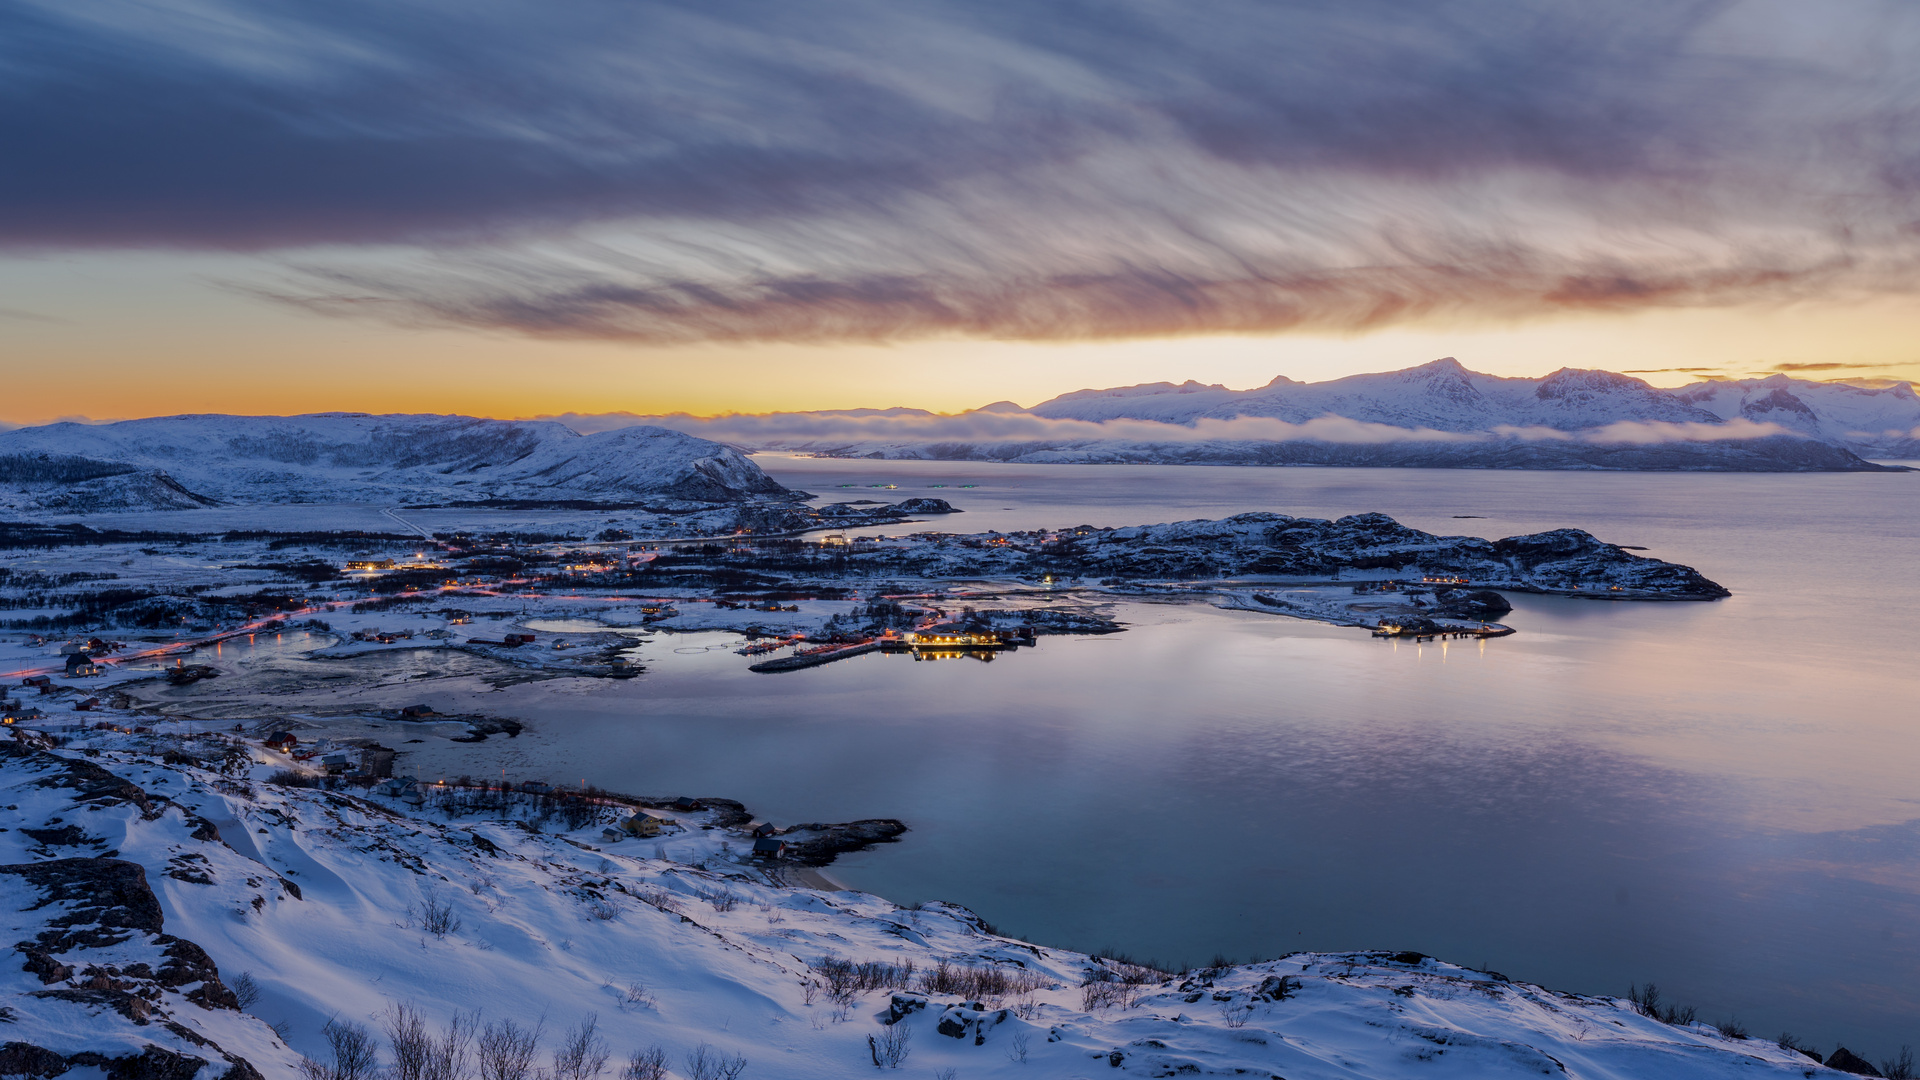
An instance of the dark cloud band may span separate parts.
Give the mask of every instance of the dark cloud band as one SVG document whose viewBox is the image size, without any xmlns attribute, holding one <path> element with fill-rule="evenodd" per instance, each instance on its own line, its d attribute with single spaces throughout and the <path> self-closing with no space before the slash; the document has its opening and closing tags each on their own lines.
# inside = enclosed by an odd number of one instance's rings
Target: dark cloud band
<svg viewBox="0 0 1920 1080">
<path fill-rule="evenodd" d="M 1920 11 L 1857 1 L 1820 6 L 1817 36 L 1791 23 L 1797 9 L 1713 0 L 1535 0 L 1107 2 L 808 0 L 390 2 L 41 0 L 0 8 L 0 247 L 207 247 L 275 254 L 284 272 L 255 290 L 319 310 L 557 335 L 641 340 L 869 340 L 953 333 L 1044 339 L 1318 327 L 1361 328 L 1447 310 L 1513 316 L 1560 310 L 1727 303 L 1909 287 L 1920 235 L 1920 104 L 1896 44 L 1920 36 Z"/>
</svg>

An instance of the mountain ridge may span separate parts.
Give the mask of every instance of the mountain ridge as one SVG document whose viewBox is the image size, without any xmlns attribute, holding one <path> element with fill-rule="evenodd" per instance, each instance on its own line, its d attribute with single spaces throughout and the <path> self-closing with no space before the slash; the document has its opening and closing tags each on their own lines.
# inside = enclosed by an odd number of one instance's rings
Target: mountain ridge
<svg viewBox="0 0 1920 1080">
<path fill-rule="evenodd" d="M 425 414 L 333 413 L 286 416 L 191 414 L 88 425 L 66 422 L 0 432 L 0 469 L 0 502 L 16 509 L 75 512 L 111 509 L 182 509 L 198 505 L 363 501 L 596 499 L 714 503 L 797 498 L 736 448 L 665 428 L 641 424 L 584 435 L 558 423 Z"/>
</svg>

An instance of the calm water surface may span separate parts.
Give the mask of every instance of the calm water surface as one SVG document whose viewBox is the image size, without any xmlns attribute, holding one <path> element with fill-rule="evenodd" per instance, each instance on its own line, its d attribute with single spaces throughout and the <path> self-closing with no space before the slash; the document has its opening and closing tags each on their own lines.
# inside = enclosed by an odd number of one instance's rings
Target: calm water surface
<svg viewBox="0 0 1920 1080">
<path fill-rule="evenodd" d="M 1920 475 L 1652 475 L 1456 471 L 1049 466 L 760 459 L 779 480 L 836 499 L 942 495 L 968 511 L 918 528 L 965 530 L 1129 524 L 1265 510 L 1321 517 L 1380 510 L 1420 529 L 1494 537 L 1570 525 L 1698 568 L 1736 594 L 1720 603 L 1612 603 L 1515 596 L 1517 636 L 1484 644 L 1392 645 L 1354 631 L 1195 606 L 1128 607 L 1129 633 L 1057 640 L 987 663 L 873 656 L 781 676 L 751 676 L 716 636 L 661 636 L 642 648 L 650 674 L 631 683 L 569 692 L 548 683 L 485 694 L 484 706 L 538 719 L 541 738 L 520 741 L 521 766 L 622 789 L 730 793 L 776 821 L 897 815 L 914 826 L 904 842 L 842 861 L 834 872 L 853 885 L 899 899 L 953 899 L 1033 941 L 1191 962 L 1309 949 L 1410 948 L 1564 989 L 1614 994 L 1649 978 L 1709 1019 L 1737 1016 L 1760 1034 L 1789 1028 L 1829 1049 L 1836 1039 L 1878 1058 L 1920 1038 L 1920 738 L 1915 705 L 1915 612 L 1920 610 Z"/>
</svg>

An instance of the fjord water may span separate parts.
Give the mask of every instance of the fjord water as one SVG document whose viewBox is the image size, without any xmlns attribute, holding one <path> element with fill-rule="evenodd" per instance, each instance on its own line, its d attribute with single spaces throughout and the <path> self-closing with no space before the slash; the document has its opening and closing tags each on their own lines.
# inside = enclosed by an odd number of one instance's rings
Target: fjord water
<svg viewBox="0 0 1920 1080">
<path fill-rule="evenodd" d="M 1788 1028 L 1830 1050 L 1836 1039 L 1875 1057 L 1920 1038 L 1920 717 L 1915 707 L 1915 612 L 1920 610 L 1920 474 L 1745 475 L 1021 465 L 762 458 L 776 479 L 832 498 L 944 496 L 968 512 L 912 528 L 966 531 L 1139 523 L 1261 510 L 1325 517 L 1376 510 L 1432 532 L 1495 537 L 1571 525 L 1697 568 L 1735 593 L 1716 603 L 1620 603 L 1514 596 L 1516 636 L 1483 644 L 1395 645 L 1356 631 L 1194 605 L 1130 605 L 1128 633 L 1044 642 L 991 663 L 872 656 L 781 676 L 752 675 L 712 638 L 661 636 L 642 650 L 649 675 L 605 692 L 559 695 L 539 684 L 500 692 L 552 736 L 522 741 L 527 764 L 624 790 L 681 790 L 737 796 L 777 822 L 897 815 L 914 828 L 901 843 L 844 859 L 833 872 L 852 885 L 900 900 L 951 899 L 1036 942 L 1193 963 L 1307 949 L 1412 949 L 1572 991 L 1618 994 L 1649 979 L 1711 1021 L 1736 1016 L 1760 1035 Z"/>
</svg>

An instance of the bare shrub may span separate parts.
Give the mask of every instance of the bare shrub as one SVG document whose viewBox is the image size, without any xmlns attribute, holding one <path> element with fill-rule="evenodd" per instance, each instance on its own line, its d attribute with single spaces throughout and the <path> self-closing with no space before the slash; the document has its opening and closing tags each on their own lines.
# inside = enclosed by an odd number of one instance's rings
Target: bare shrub
<svg viewBox="0 0 1920 1080">
<path fill-rule="evenodd" d="M 1082 986 L 1082 1010 L 1089 1012 L 1115 1005 L 1123 1004 L 1125 996 L 1125 988 L 1123 984 L 1101 980 L 1089 981 Z"/>
<path fill-rule="evenodd" d="M 610 899 L 602 897 L 589 897 L 586 902 L 586 910 L 589 917 L 597 921 L 612 921 L 617 920 L 622 911 L 619 905 Z"/>
<path fill-rule="evenodd" d="M 462 922 L 455 913 L 451 901 L 441 898 L 437 892 L 428 891 L 418 904 L 410 905 L 408 909 L 409 919 L 423 931 L 441 939 L 462 929 Z"/>
<path fill-rule="evenodd" d="M 921 976 L 921 989 L 928 993 L 951 994 L 974 1000 L 997 1004 L 1009 996 L 1030 993 L 1047 985 L 1047 980 L 1033 972 L 1025 970 L 951 964 L 945 961 L 939 961 Z"/>
<path fill-rule="evenodd" d="M 1802 1053 L 1810 1056 L 1812 1052 L 1812 1046 L 1802 1041 L 1796 1036 L 1790 1032 L 1783 1031 L 1776 1040 L 1777 1045 L 1784 1050 Z"/>
<path fill-rule="evenodd" d="M 938 1070 L 934 1073 L 935 1080 L 957 1080 L 958 1075 L 957 1068 L 952 1067 L 948 1067 L 944 1069 Z"/>
<path fill-rule="evenodd" d="M 685 1061 L 688 1080 L 735 1080 L 744 1070 L 748 1063 L 744 1056 L 723 1054 L 703 1042 L 692 1052 L 687 1055 Z"/>
<path fill-rule="evenodd" d="M 732 911 L 741 898 L 730 890 L 723 889 L 718 891 L 706 891 L 698 894 L 711 905 L 715 911 L 722 913 Z"/>
<path fill-rule="evenodd" d="M 1246 1027 L 1253 1014 L 1254 1006 L 1251 1002 L 1245 1003 L 1237 1003 L 1230 999 L 1219 1004 L 1219 1011 L 1223 1022 L 1229 1029 L 1238 1029 Z"/>
<path fill-rule="evenodd" d="M 591 1014 L 567 1032 L 553 1059 L 553 1080 L 594 1080 L 605 1068 L 610 1052 L 608 1045 L 597 1033 L 597 1015 Z"/>
<path fill-rule="evenodd" d="M 370 1080 L 375 1071 L 376 1045 L 374 1038 L 364 1026 L 335 1018 L 329 1020 L 322 1030 L 323 1036 L 327 1039 L 333 1060 L 331 1066 L 303 1058 L 300 1064 L 302 1074 L 312 1080 Z"/>
<path fill-rule="evenodd" d="M 898 965 L 882 961 L 856 962 L 830 956 L 808 965 L 824 978 L 830 999 L 843 1003 L 849 1003 L 862 993 L 882 989 L 905 989 L 911 985 L 915 968 L 911 960 Z"/>
<path fill-rule="evenodd" d="M 679 909 L 676 901 L 672 893 L 665 889 L 657 887 L 646 887 L 639 890 L 636 895 L 640 901 L 663 912 L 677 914 Z"/>
<path fill-rule="evenodd" d="M 633 1053 L 619 1075 L 622 1080 L 664 1080 L 667 1074 L 667 1054 L 664 1048 L 656 1044 Z"/>
<path fill-rule="evenodd" d="M 908 1024 L 897 1022 L 882 1028 L 878 1037 L 868 1035 L 869 1050 L 875 1067 L 898 1068 L 909 1057 L 912 1031 Z"/>
<path fill-rule="evenodd" d="M 250 973 L 243 971 L 233 979 L 229 987 L 233 992 L 241 1010 L 247 1010 L 257 1003 L 262 993 L 261 989 Z"/>
<path fill-rule="evenodd" d="M 1898 1056 L 1881 1060 L 1881 1073 L 1889 1080 L 1913 1080 L 1916 1075 L 1914 1054 L 1911 1045 L 1903 1045 Z"/>
<path fill-rule="evenodd" d="M 477 1046 L 480 1080 L 525 1080 L 531 1070 L 542 1025 L 537 1022 L 530 1028 L 522 1028 L 509 1018 L 487 1023 L 478 1036 Z"/>
<path fill-rule="evenodd" d="M 1630 986 L 1629 999 L 1641 1014 L 1669 1025 L 1684 1027 L 1692 1024 L 1696 1018 L 1696 1010 L 1691 1006 L 1683 1007 L 1663 1004 L 1659 988 L 1650 982 L 1642 986 Z"/>
<path fill-rule="evenodd" d="M 1750 1038 L 1750 1032 L 1734 1017 L 1717 1023 L 1715 1027 L 1724 1038 L 1742 1040 Z"/>
<path fill-rule="evenodd" d="M 272 785 L 292 787 L 313 787 L 315 778 L 305 773 L 290 769 L 280 769 L 268 776 L 265 782 Z"/>
</svg>

